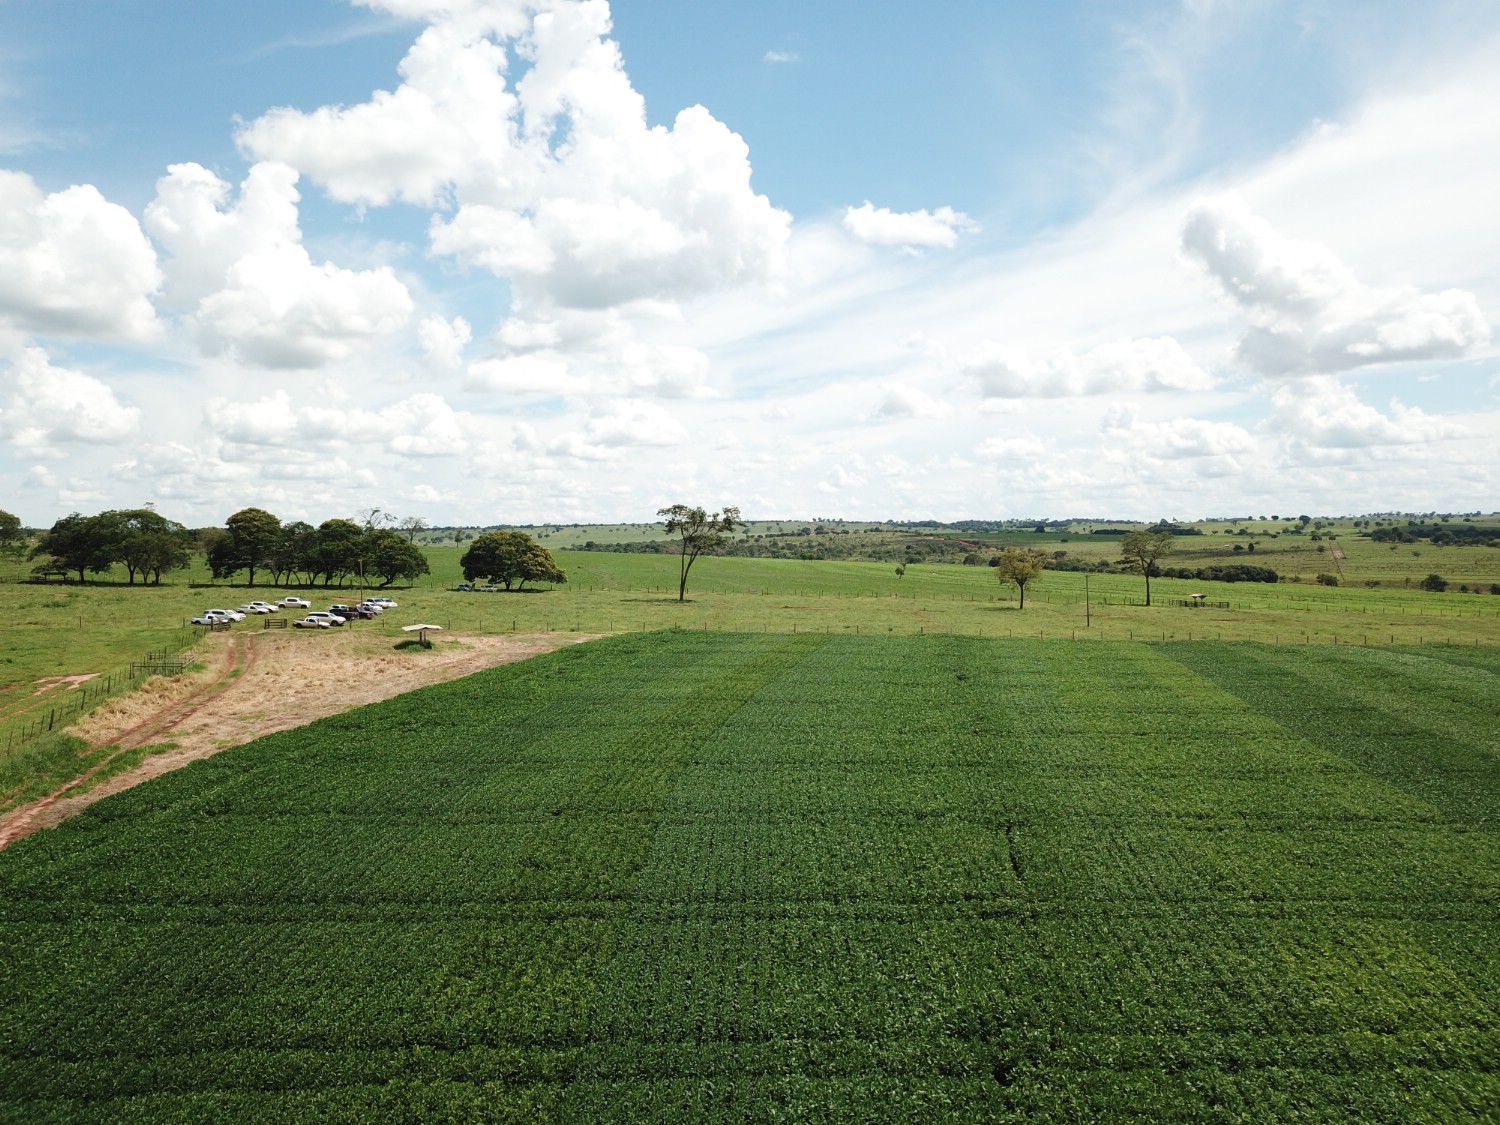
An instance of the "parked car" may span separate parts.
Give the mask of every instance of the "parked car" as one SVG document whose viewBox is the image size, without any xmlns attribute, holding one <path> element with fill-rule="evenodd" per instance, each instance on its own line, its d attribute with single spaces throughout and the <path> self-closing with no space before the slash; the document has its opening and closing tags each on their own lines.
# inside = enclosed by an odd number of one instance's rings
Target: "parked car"
<svg viewBox="0 0 1500 1125">
<path fill-rule="evenodd" d="M 199 625 L 232 624 L 233 620 L 225 611 L 209 610 L 191 619 L 192 624 Z"/>
<path fill-rule="evenodd" d="M 306 628 L 327 629 L 332 627 L 330 622 L 319 617 L 310 615 L 301 619 L 293 620 L 292 624 L 294 628 Z"/>
<path fill-rule="evenodd" d="M 473 592 L 474 587 L 471 583 L 465 582 L 463 583 L 459 583 L 456 588 L 458 592 Z"/>
<path fill-rule="evenodd" d="M 252 601 L 241 605 L 237 608 L 240 613 L 258 615 L 264 615 L 279 612 L 277 607 L 263 601 Z"/>
<path fill-rule="evenodd" d="M 368 603 L 379 605 L 386 609 L 391 609 L 398 608 L 398 603 L 394 600 L 388 597 L 380 596 L 372 596 L 365 599 Z"/>
<path fill-rule="evenodd" d="M 386 607 L 380 604 L 367 600 L 357 603 L 355 608 L 360 609 L 367 609 L 377 616 L 383 613 Z"/>
<path fill-rule="evenodd" d="M 331 612 L 315 611 L 306 615 L 302 620 L 307 621 L 324 622 L 327 626 L 342 627 L 346 623 L 344 618 Z"/>
<path fill-rule="evenodd" d="M 497 592 L 500 588 L 491 584 L 488 584 L 477 587 L 478 592 Z"/>
<path fill-rule="evenodd" d="M 299 597 L 290 595 L 280 599 L 276 604 L 285 608 L 292 608 L 311 609 L 312 604 L 309 600 Z"/>
<path fill-rule="evenodd" d="M 243 621 L 247 615 L 239 610 L 221 609 L 211 609 L 204 612 L 205 616 L 210 615 L 215 615 L 233 621 Z"/>
<path fill-rule="evenodd" d="M 340 603 L 329 606 L 328 612 L 349 620 L 364 618 L 372 618 L 376 615 L 373 611 Z"/>
</svg>

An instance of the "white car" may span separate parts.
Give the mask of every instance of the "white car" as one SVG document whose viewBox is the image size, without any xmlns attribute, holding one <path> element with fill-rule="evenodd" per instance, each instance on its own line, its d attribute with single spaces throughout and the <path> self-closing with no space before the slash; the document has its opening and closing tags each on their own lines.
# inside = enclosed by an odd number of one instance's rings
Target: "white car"
<svg viewBox="0 0 1500 1125">
<path fill-rule="evenodd" d="M 287 596 L 280 599 L 275 605 L 285 608 L 293 608 L 310 609 L 312 604 L 309 600 L 295 596 Z"/>
<path fill-rule="evenodd" d="M 387 607 L 380 603 L 368 599 L 357 604 L 356 608 L 367 609 L 378 615 L 383 613 Z"/>
<path fill-rule="evenodd" d="M 204 617 L 212 615 L 233 621 L 242 621 L 247 617 L 245 613 L 238 610 L 224 609 L 212 609 L 205 611 Z"/>
<path fill-rule="evenodd" d="M 208 610 L 191 619 L 193 624 L 199 625 L 232 624 L 233 620 L 225 611 Z"/>
<path fill-rule="evenodd" d="M 278 612 L 278 608 L 263 601 L 254 601 L 240 605 L 237 609 L 241 613 L 257 615 L 264 615 Z"/>
<path fill-rule="evenodd" d="M 310 616 L 291 622 L 294 628 L 304 628 L 327 629 L 332 627 L 330 622 L 319 617 L 308 615 Z"/>
<path fill-rule="evenodd" d="M 330 612 L 316 611 L 306 615 L 303 621 L 308 622 L 322 622 L 331 627 L 342 627 L 346 623 L 344 618 Z"/>
<path fill-rule="evenodd" d="M 367 603 L 380 606 L 386 609 L 391 609 L 398 608 L 398 603 L 389 597 L 377 596 L 366 598 Z"/>
</svg>

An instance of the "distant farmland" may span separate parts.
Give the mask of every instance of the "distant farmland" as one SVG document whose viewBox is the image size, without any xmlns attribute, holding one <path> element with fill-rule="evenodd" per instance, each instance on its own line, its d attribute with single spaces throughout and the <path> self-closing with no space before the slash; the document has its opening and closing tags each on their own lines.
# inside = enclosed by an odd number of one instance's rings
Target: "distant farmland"
<svg viewBox="0 0 1500 1125">
<path fill-rule="evenodd" d="M 0 854 L 0 1116 L 15 1120 L 999 1120 L 1039 1115 L 1078 1119 L 1476 1119 L 1500 1102 L 1500 652 L 1476 647 L 1293 648 L 1208 642 L 1059 644 L 1006 638 L 664 632 L 616 637 L 422 691 L 240 747 L 113 798 Z"/>
</svg>

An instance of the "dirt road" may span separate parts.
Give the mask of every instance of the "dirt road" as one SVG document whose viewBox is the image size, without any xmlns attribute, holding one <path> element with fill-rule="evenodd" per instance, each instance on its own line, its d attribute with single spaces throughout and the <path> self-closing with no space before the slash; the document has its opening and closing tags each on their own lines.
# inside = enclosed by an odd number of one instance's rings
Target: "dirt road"
<svg viewBox="0 0 1500 1125">
<path fill-rule="evenodd" d="M 0 815 L 0 848 L 39 829 L 51 827 L 102 798 L 231 747 L 332 714 L 593 638 L 571 634 L 445 636 L 430 649 L 396 647 L 390 636 L 355 629 L 346 635 L 246 631 L 205 636 L 196 654 L 202 669 L 180 677 L 156 677 L 131 694 L 106 702 L 69 730 L 95 747 L 118 746 L 121 751 L 171 742 L 175 748 L 146 757 L 139 765 L 80 792 L 94 770 L 52 793 Z"/>
</svg>

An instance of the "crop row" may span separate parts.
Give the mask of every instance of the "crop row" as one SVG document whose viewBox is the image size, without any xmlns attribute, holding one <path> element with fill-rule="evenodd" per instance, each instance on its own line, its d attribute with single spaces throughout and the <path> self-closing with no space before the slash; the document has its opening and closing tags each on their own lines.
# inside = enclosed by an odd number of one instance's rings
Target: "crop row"
<svg viewBox="0 0 1500 1125">
<path fill-rule="evenodd" d="M 470 1119 L 1003 1117 L 1007 1115 L 1473 1117 L 1500 1097 L 1500 836 L 1464 811 L 1494 800 L 1493 672 L 1475 665 L 1382 652 L 1383 696 L 1404 682 L 1433 693 L 1434 759 L 1424 761 L 1396 704 L 1358 692 L 1372 658 L 1227 647 L 1067 646 L 945 638 L 863 640 L 669 634 L 617 638 L 424 691 L 239 748 L 118 797 L 0 856 L 0 1116 L 116 1119 L 442 1117 Z M 1345 723 L 1378 714 L 1393 739 L 1357 755 L 1330 743 L 1328 714 Z M 1439 804 L 1421 786 L 1440 775 L 1450 797 Z M 1382 738 L 1372 717 L 1358 737 Z"/>
</svg>

